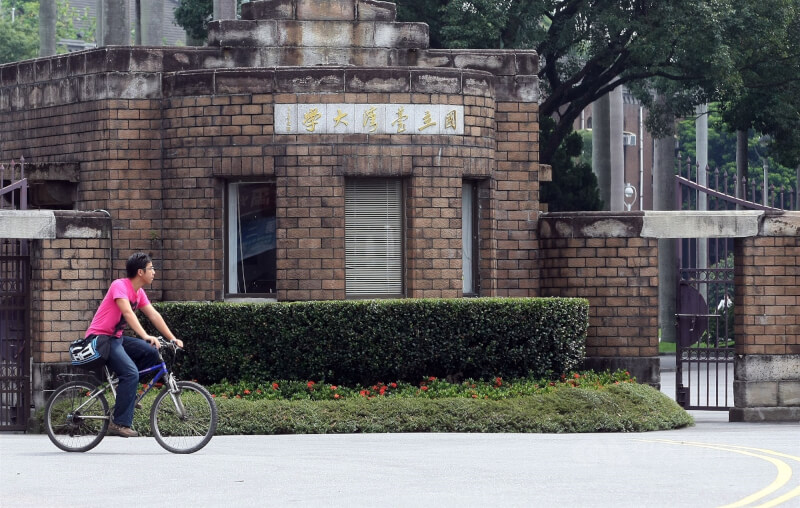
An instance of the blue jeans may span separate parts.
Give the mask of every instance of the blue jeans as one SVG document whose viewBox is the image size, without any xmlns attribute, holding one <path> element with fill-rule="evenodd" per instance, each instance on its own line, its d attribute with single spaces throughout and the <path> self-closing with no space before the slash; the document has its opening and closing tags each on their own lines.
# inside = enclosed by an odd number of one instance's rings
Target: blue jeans
<svg viewBox="0 0 800 508">
<path fill-rule="evenodd" d="M 115 424 L 127 427 L 132 426 L 134 408 L 139 377 L 139 370 L 145 369 L 159 363 L 158 350 L 144 340 L 127 336 L 111 339 L 111 345 L 107 365 L 117 375 L 119 382 L 113 418 Z"/>
</svg>

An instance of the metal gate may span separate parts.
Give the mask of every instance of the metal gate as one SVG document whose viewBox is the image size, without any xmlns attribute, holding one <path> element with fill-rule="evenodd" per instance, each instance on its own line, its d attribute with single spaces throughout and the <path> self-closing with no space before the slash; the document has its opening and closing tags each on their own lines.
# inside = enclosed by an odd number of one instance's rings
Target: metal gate
<svg viewBox="0 0 800 508">
<path fill-rule="evenodd" d="M 31 354 L 29 350 L 30 272 L 27 240 L 0 239 L 0 430 L 26 430 L 30 408 L 30 378 L 29 371 Z"/>
<path fill-rule="evenodd" d="M 710 245 L 726 246 L 720 256 L 712 257 L 715 261 L 711 267 L 691 268 L 681 268 L 677 295 L 678 299 L 678 336 L 676 370 L 676 400 L 684 409 L 726 410 L 733 406 L 733 369 L 734 355 L 733 298 L 734 290 L 732 257 L 728 255 L 728 239 L 708 241 Z M 682 240 L 682 248 L 691 248 L 694 244 L 708 240 Z"/>
<path fill-rule="evenodd" d="M 31 359 L 30 344 L 30 279 L 29 240 L 0 238 L 0 430 L 26 430 L 30 407 L 30 363 Z M 0 164 L 0 209 L 23 210 L 28 209 L 27 197 L 28 183 L 24 173 L 25 161 L 21 156 L 18 163 L 11 161 L 7 174 L 4 164 Z"/>
<path fill-rule="evenodd" d="M 727 410 L 734 406 L 733 394 L 734 334 L 734 287 L 733 240 L 729 238 L 689 238 L 678 241 L 678 257 L 679 261 L 677 298 L 676 400 L 684 409 Z M 779 211 L 779 209 L 756 203 L 755 187 L 752 187 L 752 201 L 732 196 L 728 192 L 746 196 L 747 181 L 738 182 L 734 175 L 721 174 L 719 170 L 712 172 L 706 168 L 707 185 L 698 184 L 699 167 L 687 158 L 685 168 L 680 161 L 676 178 L 678 210 L 732 210 L 739 209 Z M 763 193 L 769 189 L 761 189 L 763 203 L 768 202 Z M 783 193 L 780 198 L 781 207 L 786 205 Z M 791 196 L 787 206 L 792 207 Z"/>
</svg>

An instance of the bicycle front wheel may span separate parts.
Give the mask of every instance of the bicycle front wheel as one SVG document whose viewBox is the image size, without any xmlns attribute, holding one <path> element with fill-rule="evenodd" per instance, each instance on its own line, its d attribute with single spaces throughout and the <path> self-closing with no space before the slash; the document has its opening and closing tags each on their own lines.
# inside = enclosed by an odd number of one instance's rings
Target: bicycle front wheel
<svg viewBox="0 0 800 508">
<path fill-rule="evenodd" d="M 44 420 L 46 431 L 51 441 L 59 448 L 68 452 L 85 452 L 95 447 L 106 435 L 109 423 L 108 410 L 108 403 L 103 393 L 94 394 L 95 385 L 85 381 L 73 381 L 63 385 L 54 392 L 46 404 Z"/>
<path fill-rule="evenodd" d="M 185 454 L 196 452 L 205 446 L 212 438 L 217 426 L 217 409 L 214 401 L 209 392 L 199 384 L 188 381 L 177 381 L 178 393 L 172 393 L 167 386 L 156 396 L 151 409 L 150 418 L 151 429 L 154 437 L 161 446 L 170 452 Z"/>
</svg>

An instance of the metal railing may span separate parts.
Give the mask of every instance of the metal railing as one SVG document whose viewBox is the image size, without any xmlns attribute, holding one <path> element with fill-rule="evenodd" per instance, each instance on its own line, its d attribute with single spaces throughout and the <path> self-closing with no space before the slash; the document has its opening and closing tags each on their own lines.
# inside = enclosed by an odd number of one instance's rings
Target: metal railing
<svg viewBox="0 0 800 508">
<path fill-rule="evenodd" d="M 708 210 L 728 210 L 741 209 L 764 210 L 800 210 L 800 204 L 798 200 L 798 189 L 784 186 L 777 188 L 771 184 L 767 189 L 767 201 L 764 200 L 764 185 L 762 180 L 742 178 L 741 183 L 736 175 L 706 165 L 707 184 L 702 186 L 698 181 L 699 167 L 696 161 L 692 164 L 691 157 L 686 157 L 685 162 L 679 153 L 678 158 L 678 171 L 676 177 L 679 192 L 677 193 L 678 209 L 697 209 L 698 198 L 701 192 L 708 196 Z M 796 186 L 800 185 L 797 181 Z"/>
<path fill-rule="evenodd" d="M 26 210 L 28 206 L 28 182 L 25 176 L 25 161 L 22 155 L 17 163 L 12 159 L 8 168 L 0 163 L 0 209 L 5 209 L 7 205 L 12 209 Z M 9 182 L 7 186 L 5 182 Z M 18 178 L 15 176 L 19 174 Z"/>
</svg>

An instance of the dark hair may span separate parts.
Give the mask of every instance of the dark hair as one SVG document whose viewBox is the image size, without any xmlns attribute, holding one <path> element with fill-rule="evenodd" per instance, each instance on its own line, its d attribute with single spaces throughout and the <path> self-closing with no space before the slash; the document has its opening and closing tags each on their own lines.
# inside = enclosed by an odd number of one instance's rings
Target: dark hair
<svg viewBox="0 0 800 508">
<path fill-rule="evenodd" d="M 134 278 L 137 274 L 139 269 L 146 270 L 147 264 L 153 262 L 147 253 L 139 252 L 135 253 L 129 257 L 126 263 L 126 270 L 128 278 Z"/>
</svg>

